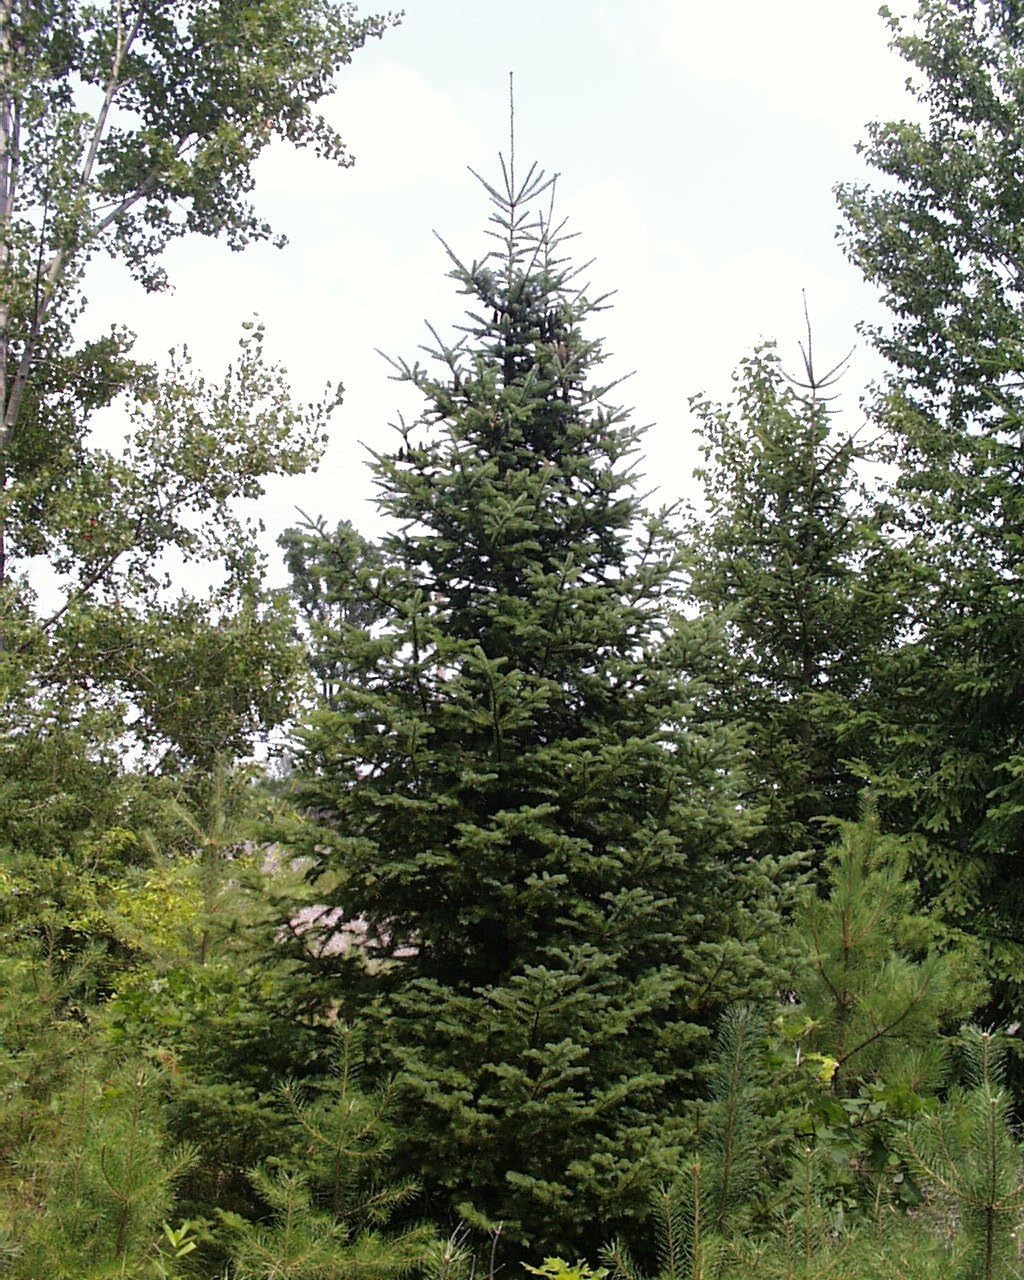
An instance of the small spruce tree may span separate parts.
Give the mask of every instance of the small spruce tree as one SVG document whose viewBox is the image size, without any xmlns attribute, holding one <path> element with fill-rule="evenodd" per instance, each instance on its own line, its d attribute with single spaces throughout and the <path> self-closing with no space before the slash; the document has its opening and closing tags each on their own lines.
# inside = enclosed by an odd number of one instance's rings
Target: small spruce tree
<svg viewBox="0 0 1024 1280">
<path fill-rule="evenodd" d="M 549 213 L 554 180 L 503 161 L 501 183 L 488 185 L 495 250 L 469 266 L 451 253 L 452 276 L 470 303 L 460 340 L 430 350 L 441 371 L 397 364 L 427 402 L 418 421 L 400 426 L 400 446 L 374 462 L 382 506 L 396 528 L 382 543 L 383 565 L 359 574 L 362 590 L 384 608 L 370 633 L 352 633 L 333 707 L 315 712 L 302 734 L 302 798 L 318 819 L 306 850 L 336 917 L 366 922 L 366 971 L 352 1003 L 375 1022 L 374 1050 L 396 1070 L 404 1092 L 404 1160 L 423 1181 L 439 1215 L 458 1210 L 477 1227 L 504 1222 L 503 1242 L 576 1255 L 643 1210 L 660 1117 L 673 1100 L 694 1090 L 694 1069 L 721 1006 L 771 981 L 753 948 L 777 926 L 769 867 L 733 857 L 749 836 L 754 818 L 738 801 L 735 740 L 714 724 L 688 727 L 690 692 L 669 625 L 682 564 L 667 520 L 645 518 L 633 475 L 640 432 L 609 399 L 614 386 L 595 377 L 604 356 L 584 326 L 603 301 L 588 297 Z"/>
<path fill-rule="evenodd" d="M 745 727 L 751 749 L 750 786 L 768 810 L 758 843 L 779 852 L 822 850 L 829 841 L 825 818 L 855 819 L 862 780 L 855 760 L 874 761 L 871 692 L 874 668 L 897 641 L 906 604 L 892 585 L 900 562 L 898 550 L 881 537 L 881 513 L 857 471 L 873 452 L 868 443 L 842 428 L 835 413 L 836 384 L 843 364 L 822 375 L 815 371 L 809 323 L 801 382 L 788 378 L 772 345 L 761 346 L 737 369 L 733 401 L 723 406 L 695 396 L 691 401 L 705 460 L 697 475 L 703 484 L 704 513 L 691 519 L 689 597 L 701 620 L 681 622 L 684 627 L 719 621 L 724 639 L 705 676 L 710 712 Z"/>
<path fill-rule="evenodd" d="M 674 1180 L 658 1189 L 652 1199 L 651 1216 L 658 1269 L 657 1280 L 715 1280 L 725 1264 L 730 1241 L 749 1225 L 751 1210 L 765 1177 L 766 1128 L 759 1113 L 759 1067 L 768 1031 L 763 1017 L 748 1005 L 730 1008 L 720 1022 L 717 1051 L 710 1082 L 710 1098 L 702 1121 L 699 1150 L 684 1161 Z M 613 1280 L 643 1280 L 643 1274 L 626 1244 L 618 1241 L 601 1251 Z"/>
</svg>

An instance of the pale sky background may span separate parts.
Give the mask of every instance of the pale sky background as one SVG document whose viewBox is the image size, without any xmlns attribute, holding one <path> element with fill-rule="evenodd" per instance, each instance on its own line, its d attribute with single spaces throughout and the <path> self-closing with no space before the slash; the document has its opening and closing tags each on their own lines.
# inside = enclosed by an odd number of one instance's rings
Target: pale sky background
<svg viewBox="0 0 1024 1280">
<path fill-rule="evenodd" d="M 612 372 L 636 371 L 620 395 L 651 428 L 646 439 L 646 473 L 664 501 L 692 493 L 696 449 L 686 400 L 695 391 L 727 396 L 731 369 L 759 340 L 774 336 L 794 370 L 803 323 L 801 289 L 807 289 L 821 365 L 833 362 L 856 342 L 855 323 L 874 312 L 875 299 L 835 244 L 834 183 L 867 176 L 854 151 L 866 120 L 911 114 L 904 64 L 887 49 L 888 31 L 871 0 L 529 0 L 409 0 L 403 24 L 357 53 L 325 111 L 358 158 L 354 169 L 338 170 L 283 145 L 260 160 L 255 204 L 291 242 L 283 251 L 260 245 L 235 255 L 219 242 L 183 241 L 166 257 L 175 292 L 148 298 L 120 272 L 101 264 L 89 274 L 85 329 L 95 332 L 114 319 L 139 332 L 139 353 L 154 358 L 185 342 L 202 368 L 215 375 L 230 359 L 245 321 L 257 315 L 266 323 L 268 353 L 288 367 L 297 397 L 314 399 L 325 380 L 341 381 L 347 390 L 318 473 L 274 484 L 260 508 L 269 546 L 301 509 L 379 532 L 362 442 L 387 449 L 396 410 L 416 411 L 409 389 L 396 386 L 376 349 L 413 358 L 428 319 L 444 333 L 460 319 L 460 306 L 434 228 L 466 259 L 481 252 L 488 202 L 466 165 L 492 177 L 507 139 L 507 72 L 515 72 L 517 156 L 559 173 L 560 210 L 570 218 L 578 257 L 597 259 L 589 275 L 598 290 L 616 289 L 615 308 L 596 318 L 594 334 L 605 338 Z M 861 343 L 844 386 L 850 413 L 875 365 Z"/>
</svg>

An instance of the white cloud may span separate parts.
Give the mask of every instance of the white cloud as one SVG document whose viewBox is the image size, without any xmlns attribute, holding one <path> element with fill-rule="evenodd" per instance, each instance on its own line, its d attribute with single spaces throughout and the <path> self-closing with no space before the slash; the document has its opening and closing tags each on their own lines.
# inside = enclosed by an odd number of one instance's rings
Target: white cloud
<svg viewBox="0 0 1024 1280">
<path fill-rule="evenodd" d="M 357 175 L 362 186 L 385 184 L 401 187 L 410 198 L 409 182 L 464 170 L 467 159 L 492 149 L 492 139 L 500 136 L 501 108 L 499 93 L 487 100 L 456 90 L 450 92 L 434 88 L 420 75 L 400 65 L 385 62 L 369 72 L 356 70 L 345 79 L 324 113 L 335 124 L 357 157 Z"/>
<path fill-rule="evenodd" d="M 676 62 L 693 84 L 734 93 L 740 101 L 749 99 L 762 112 L 795 114 L 820 121 L 824 126 L 858 130 L 868 118 L 905 113 L 908 101 L 904 91 L 907 69 L 897 55 L 884 51 L 889 37 L 875 0 L 736 0 L 716 5 L 687 0 L 656 0 L 646 8 L 644 23 L 637 24 L 635 10 L 626 15 L 621 5 L 605 4 L 601 18 L 611 38 L 627 53 L 648 58 L 656 50 Z"/>
</svg>

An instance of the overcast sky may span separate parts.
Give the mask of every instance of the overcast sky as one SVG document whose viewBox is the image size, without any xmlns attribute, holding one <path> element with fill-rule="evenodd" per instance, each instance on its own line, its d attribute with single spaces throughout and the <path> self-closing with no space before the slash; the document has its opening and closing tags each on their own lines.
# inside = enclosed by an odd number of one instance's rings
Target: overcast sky
<svg viewBox="0 0 1024 1280">
<path fill-rule="evenodd" d="M 88 330 L 117 319 L 140 333 L 139 351 L 153 358 L 186 341 L 201 366 L 215 374 L 230 358 L 243 322 L 257 315 L 267 324 L 269 353 L 288 366 L 297 395 L 311 399 L 326 379 L 345 383 L 345 403 L 334 419 L 330 447 L 318 474 L 274 485 L 261 509 L 270 537 L 295 520 L 295 507 L 379 531 L 362 443 L 385 448 L 396 409 L 415 407 L 374 349 L 411 357 L 426 338 L 425 318 L 444 332 L 461 317 L 434 228 L 467 259 L 481 251 L 488 202 L 466 166 L 493 176 L 506 141 L 508 71 L 515 73 L 517 154 L 559 174 L 560 210 L 570 218 L 579 257 L 597 259 L 590 275 L 596 288 L 618 290 L 614 308 L 595 321 L 617 372 L 636 371 L 621 395 L 649 424 L 646 471 L 666 500 L 694 491 L 690 474 L 696 458 L 686 397 L 698 391 L 727 395 L 732 367 L 761 339 L 774 337 L 794 360 L 806 288 L 822 363 L 840 357 L 856 340 L 855 323 L 872 312 L 874 298 L 835 245 L 834 183 L 867 176 L 854 151 L 866 120 L 907 114 L 906 67 L 892 52 L 874 0 L 608 0 L 409 0 L 403 24 L 356 54 L 326 112 L 358 158 L 353 170 L 337 170 L 282 145 L 258 165 L 256 204 L 290 243 L 283 251 L 262 245 L 234 255 L 221 244 L 191 240 L 168 255 L 174 293 L 147 298 L 118 272 L 100 265 L 89 277 Z M 872 363 L 861 349 L 845 384 L 852 407 Z"/>
</svg>

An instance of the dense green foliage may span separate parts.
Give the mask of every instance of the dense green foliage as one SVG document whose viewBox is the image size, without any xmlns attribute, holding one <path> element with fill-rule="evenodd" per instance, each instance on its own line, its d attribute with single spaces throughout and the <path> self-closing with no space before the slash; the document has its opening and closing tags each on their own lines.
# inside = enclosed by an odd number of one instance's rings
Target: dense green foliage
<svg viewBox="0 0 1024 1280">
<path fill-rule="evenodd" d="M 318 815 L 314 872 L 333 877 L 325 898 L 346 919 L 372 922 L 364 952 L 370 967 L 346 1007 L 371 1020 L 376 1051 L 400 1076 L 408 1151 L 430 1194 L 455 1204 L 469 1221 L 504 1222 L 505 1240 L 575 1248 L 593 1240 L 593 1226 L 632 1212 L 657 1149 L 658 1117 L 688 1091 L 710 1016 L 732 998 L 771 990 L 752 940 L 778 927 L 768 866 L 741 861 L 752 819 L 737 802 L 736 747 L 721 726 L 688 727 L 687 654 L 669 626 L 680 560 L 664 520 L 645 521 L 628 467 L 639 437 L 595 376 L 602 354 L 584 326 L 600 303 L 587 298 L 547 216 L 551 183 L 533 169 L 520 178 L 509 164 L 498 187 L 488 187 L 500 249 L 468 267 L 452 256 L 452 276 L 469 299 L 470 316 L 458 345 L 436 350 L 441 373 L 400 365 L 426 399 L 423 415 L 375 465 L 382 504 L 402 530 L 381 543 L 381 561 L 356 575 L 368 607 L 379 605 L 378 626 L 349 637 L 349 664 L 303 734 L 301 802 Z M 331 996 L 346 1001 L 343 979 Z"/>
<path fill-rule="evenodd" d="M 133 335 L 121 329 L 82 340 L 77 334 L 89 321 L 81 284 L 88 261 L 99 252 L 124 260 L 148 289 L 163 287 L 160 251 L 182 234 L 225 235 L 234 248 L 271 233 L 249 205 L 253 163 L 270 141 L 281 136 L 342 164 L 350 163 L 343 142 L 314 109 L 356 49 L 387 25 L 382 18 L 357 18 L 351 6 L 320 0 L 240 6 L 169 1 L 47 4 L 0 2 L 0 752 L 16 756 L 3 772 L 24 788 L 37 765 L 27 757 L 33 739 L 41 752 L 141 752 L 164 768 L 211 767 L 217 756 L 244 754 L 258 735 L 287 717 L 302 667 L 290 637 L 290 608 L 281 595 L 266 591 L 252 528 L 238 514 L 238 500 L 260 497 L 267 476 L 300 472 L 316 459 L 333 395 L 310 407 L 293 404 L 282 372 L 264 359 L 262 330 L 249 325 L 236 360 L 219 385 L 204 381 L 181 354 L 162 370 L 131 359 Z M 115 406 L 126 426 L 121 449 L 103 448 L 94 430 Z M 205 596 L 167 591 L 185 572 L 213 584 Z"/>
<path fill-rule="evenodd" d="M 917 17 L 890 23 L 917 76 L 924 121 L 873 126 L 864 153 L 886 182 L 841 191 L 847 250 L 888 301 L 893 318 L 873 333 L 890 370 L 870 409 L 874 444 L 844 430 L 828 373 L 789 380 L 769 344 L 741 363 L 731 403 L 692 402 L 704 450 L 702 514 L 649 513 L 634 481 L 642 437 L 603 376 L 598 313 L 552 221 L 553 181 L 509 161 L 488 193 L 492 252 L 477 262 L 448 257 L 468 314 L 452 343 L 435 337 L 428 365 L 395 363 L 424 406 L 373 465 L 388 532 L 374 545 L 337 511 L 281 536 L 292 592 L 271 592 L 239 502 L 315 459 L 329 405 L 297 407 L 252 329 L 220 386 L 204 382 L 181 357 L 162 370 L 132 361 L 130 334 L 80 340 L 82 272 L 93 253 L 119 256 L 149 289 L 164 285 L 159 253 L 180 234 L 224 235 L 234 248 L 271 234 L 249 205 L 253 161 L 278 136 L 347 165 L 345 145 L 315 110 L 354 51 L 389 24 L 327 0 L 0 4 L 0 1209 L 0 1275 L 16 1280 L 390 1280 L 532 1274 L 555 1280 L 1010 1280 L 1021 1273 L 1024 1167 L 1019 1122 L 1021 756 L 1019 135 L 1024 114 L 1024 9 L 1008 0 L 921 0 Z M 295 727 L 287 766 L 271 777 L 246 755 L 281 724 Z M 93 430 L 114 407 L 127 421 L 124 450 L 102 449 Z M 206 596 L 172 591 L 194 566 L 214 583 Z M 997 1007 L 1009 1031 L 976 1029 Z"/>
<path fill-rule="evenodd" d="M 1016 984 L 1024 973 L 1021 946 L 1021 776 L 1020 554 L 1021 540 L 1021 265 L 1020 133 L 1024 96 L 1024 41 L 1019 4 L 1000 1 L 926 0 L 913 24 L 890 19 L 897 45 L 912 68 L 923 120 L 875 125 L 863 152 L 882 180 L 877 188 L 855 187 L 840 191 L 846 249 L 870 281 L 877 283 L 893 318 L 871 334 L 892 368 L 876 407 L 875 419 L 889 433 L 897 475 L 888 499 L 902 544 L 914 551 L 914 572 L 901 589 L 914 598 L 913 627 L 884 680 L 884 729 L 875 785 L 892 797 L 891 817 L 927 840 L 920 868 L 930 889 L 989 941 L 995 974 Z"/>
<path fill-rule="evenodd" d="M 366 577 L 382 567 L 381 555 L 375 545 L 362 537 L 349 521 L 340 521 L 334 530 L 328 531 L 322 519 L 286 530 L 279 540 L 292 581 L 292 595 L 305 629 L 304 639 L 309 664 L 316 677 L 318 697 L 323 705 L 333 707 L 335 689 L 350 675 L 352 642 L 385 615 L 385 606 L 367 590 Z"/>
<path fill-rule="evenodd" d="M 804 382 L 794 384 L 769 345 L 744 361 L 736 375 L 734 400 L 724 407 L 696 397 L 692 402 L 705 460 L 697 475 L 703 485 L 704 511 L 691 519 L 688 595 L 699 619 L 720 621 L 723 643 L 708 649 L 704 699 L 710 714 L 745 727 L 750 752 L 749 797 L 767 808 L 757 842 L 781 853 L 822 848 L 829 840 L 825 820 L 854 818 L 861 785 L 856 762 L 874 756 L 871 690 L 880 660 L 895 647 L 909 603 L 892 588 L 898 553 L 881 535 L 878 512 L 857 470 L 874 452 L 835 423 L 835 386 L 842 366 L 820 376 L 815 370 L 808 331 Z"/>
<path fill-rule="evenodd" d="M 836 1097 L 848 1097 L 862 1080 L 882 1081 L 891 1089 L 933 1087 L 941 1077 L 941 1045 L 936 1032 L 954 1029 L 971 1014 L 984 994 L 977 972 L 963 943 L 956 947 L 939 931 L 938 922 L 915 907 L 916 885 L 907 877 L 908 851 L 903 841 L 882 836 L 871 808 L 858 824 L 844 824 L 826 862 L 827 897 L 810 896 L 796 912 L 795 924 L 804 965 L 796 971 L 802 1012 L 808 1020 L 801 1042 L 827 1056 L 829 1082 Z"/>
</svg>

